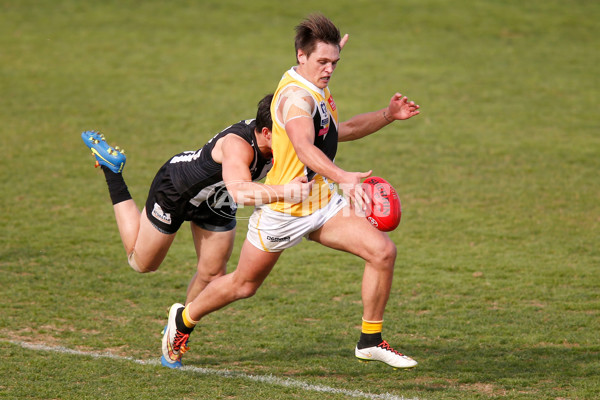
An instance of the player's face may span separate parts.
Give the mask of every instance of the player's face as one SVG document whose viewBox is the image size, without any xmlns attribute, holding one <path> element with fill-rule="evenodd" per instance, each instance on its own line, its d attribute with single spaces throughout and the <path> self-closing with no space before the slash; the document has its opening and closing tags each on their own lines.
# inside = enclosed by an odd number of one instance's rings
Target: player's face
<svg viewBox="0 0 600 400">
<path fill-rule="evenodd" d="M 338 46 L 321 42 L 318 42 L 315 50 L 308 57 L 302 50 L 298 50 L 298 57 L 299 65 L 297 71 L 299 74 L 319 88 L 323 89 L 327 86 L 340 58 Z"/>
</svg>

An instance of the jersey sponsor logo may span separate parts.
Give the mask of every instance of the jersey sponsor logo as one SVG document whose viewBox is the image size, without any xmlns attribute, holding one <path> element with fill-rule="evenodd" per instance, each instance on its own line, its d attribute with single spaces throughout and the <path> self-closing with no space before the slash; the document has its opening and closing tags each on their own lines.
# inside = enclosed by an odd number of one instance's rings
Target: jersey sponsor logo
<svg viewBox="0 0 600 400">
<path fill-rule="evenodd" d="M 173 157 L 170 162 L 172 164 L 182 162 L 190 162 L 195 160 L 199 158 L 201 153 L 202 149 L 200 149 L 196 151 L 187 151 L 180 155 Z"/>
<path fill-rule="evenodd" d="M 336 105 L 334 101 L 332 96 L 331 95 L 328 99 L 328 102 L 333 112 L 334 111 L 336 110 Z"/>
<path fill-rule="evenodd" d="M 267 236 L 266 239 L 272 242 L 288 242 L 291 240 L 290 236 L 282 237 L 280 238 L 271 236 Z"/>
<path fill-rule="evenodd" d="M 155 203 L 152 211 L 152 215 L 159 220 L 169 225 L 171 224 L 171 217 L 170 213 L 165 213 L 160 206 L 156 203 Z"/>
</svg>

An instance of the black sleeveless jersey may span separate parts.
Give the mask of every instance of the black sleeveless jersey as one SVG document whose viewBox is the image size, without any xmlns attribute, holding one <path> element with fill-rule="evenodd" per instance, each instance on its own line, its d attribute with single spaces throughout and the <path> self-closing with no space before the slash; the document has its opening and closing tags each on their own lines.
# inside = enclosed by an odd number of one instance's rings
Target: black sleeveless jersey
<svg viewBox="0 0 600 400">
<path fill-rule="evenodd" d="M 210 154 L 219 139 L 229 134 L 235 134 L 242 138 L 251 145 L 254 151 L 254 157 L 249 167 L 253 181 L 259 180 L 265 177 L 272 165 L 272 159 L 266 159 L 259 150 L 254 131 L 257 122 L 253 119 L 239 122 L 226 128 L 211 139 L 200 149 L 196 151 L 187 151 L 173 156 L 168 163 L 169 171 L 174 188 L 187 200 L 196 207 L 217 193 L 219 197 L 224 194 L 228 195 L 222 176 L 222 165 L 215 162 Z"/>
</svg>

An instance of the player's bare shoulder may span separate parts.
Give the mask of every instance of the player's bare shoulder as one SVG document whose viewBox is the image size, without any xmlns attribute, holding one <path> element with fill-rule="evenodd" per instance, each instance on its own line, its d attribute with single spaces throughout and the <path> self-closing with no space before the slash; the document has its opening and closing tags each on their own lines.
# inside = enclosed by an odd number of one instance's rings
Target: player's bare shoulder
<svg viewBox="0 0 600 400">
<path fill-rule="evenodd" d="M 278 98 L 277 108 L 276 110 L 278 119 L 284 124 L 295 118 L 306 117 L 311 118 L 316 109 L 316 103 L 313 97 L 306 89 L 294 85 L 290 85 L 283 89 Z"/>
<path fill-rule="evenodd" d="M 248 156 L 253 156 L 254 152 L 251 145 L 238 135 L 234 133 L 230 133 L 220 138 L 219 138 L 212 150 L 211 155 L 214 161 L 219 164 L 223 164 L 224 159 L 227 157 L 232 157 L 241 159 L 245 159 Z"/>
</svg>

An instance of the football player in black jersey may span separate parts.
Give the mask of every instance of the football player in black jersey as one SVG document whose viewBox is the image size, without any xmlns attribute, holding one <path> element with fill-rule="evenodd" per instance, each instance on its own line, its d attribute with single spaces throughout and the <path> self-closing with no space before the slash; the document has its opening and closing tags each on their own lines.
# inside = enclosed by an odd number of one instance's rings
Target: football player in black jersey
<svg viewBox="0 0 600 400">
<path fill-rule="evenodd" d="M 262 179 L 272 166 L 271 139 L 272 122 L 270 112 L 271 95 L 266 95 L 258 104 L 256 119 L 241 121 L 228 127 L 216 135 L 199 150 L 180 153 L 168 160 L 157 173 L 152 183 L 146 204 L 141 213 L 129 192 L 122 173 L 126 158 L 123 151 L 108 145 L 101 134 L 93 131 L 82 132 L 82 139 L 91 150 L 96 159 L 96 165 L 101 167 L 105 175 L 120 235 L 124 245 L 130 266 L 136 271 L 143 273 L 157 270 L 164 259 L 183 221 L 189 221 L 198 258 L 197 270 L 189 285 L 186 298 L 191 301 L 212 279 L 225 274 L 227 262 L 231 254 L 235 235 L 237 205 L 258 205 L 288 198 L 300 201 L 308 196 L 312 183 L 303 178 L 297 180 L 288 185 L 268 186 L 255 181 Z"/>
</svg>

